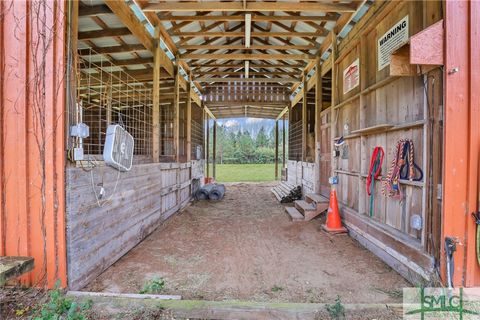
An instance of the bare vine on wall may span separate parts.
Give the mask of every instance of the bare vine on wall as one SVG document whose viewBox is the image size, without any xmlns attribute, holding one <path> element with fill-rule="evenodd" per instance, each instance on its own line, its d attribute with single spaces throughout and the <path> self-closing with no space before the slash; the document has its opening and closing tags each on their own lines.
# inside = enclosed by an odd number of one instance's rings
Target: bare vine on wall
<svg viewBox="0 0 480 320">
<path fill-rule="evenodd" d="M 39 220 L 43 254 L 42 263 L 35 262 L 38 273 L 34 285 L 47 288 L 47 260 L 55 259 L 55 270 L 50 270 L 59 278 L 58 255 L 59 240 L 58 233 L 59 193 L 64 192 L 57 189 L 57 172 L 64 168 L 57 168 L 57 157 L 63 150 L 61 141 L 57 141 L 58 130 L 63 130 L 63 109 L 57 106 L 63 105 L 66 71 L 64 66 L 63 55 L 64 34 L 62 6 L 60 1 L 31 0 L 24 2 L 11 1 L 0 4 L 0 18 L 3 22 L 5 17 L 9 17 L 9 21 L 14 21 L 14 25 L 4 23 L 2 32 L 11 32 L 18 45 L 18 50 L 2 51 L 2 65 L 4 80 L 8 82 L 8 78 L 24 81 L 25 88 L 18 88 L 15 101 L 5 101 L 13 107 L 9 109 L 19 115 L 25 115 L 28 145 L 25 150 L 33 154 L 26 154 L 24 158 L 36 163 L 26 162 L 29 181 L 26 181 L 28 190 L 27 207 L 30 218 Z M 3 172 L 2 182 L 3 202 L 7 201 L 5 191 L 8 179 L 16 179 L 15 173 Z M 48 256 L 47 238 L 53 239 L 55 253 Z M 5 135 L 2 135 L 2 146 L 6 148 L 13 147 L 6 144 Z M 5 215 L 19 215 L 19 212 L 7 212 L 3 211 Z M 6 65 L 6 57 L 10 61 L 15 61 L 14 65 Z M 25 55 L 15 56 L 23 48 Z M 4 248 L 7 239 L 1 239 Z M 0 117 L 1 123 L 5 125 L 4 119 Z M 7 229 L 2 234 L 5 238 Z M 38 210 L 38 214 L 31 210 Z"/>
</svg>

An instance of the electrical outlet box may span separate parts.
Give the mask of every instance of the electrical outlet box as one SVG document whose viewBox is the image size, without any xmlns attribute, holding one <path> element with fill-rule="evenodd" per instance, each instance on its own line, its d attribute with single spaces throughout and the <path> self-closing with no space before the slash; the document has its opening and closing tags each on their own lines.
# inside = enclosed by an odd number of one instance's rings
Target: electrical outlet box
<svg viewBox="0 0 480 320">
<path fill-rule="evenodd" d="M 423 226 L 423 221 L 422 216 L 414 214 L 416 215 L 412 215 L 410 219 L 410 225 L 412 229 L 418 230 L 422 230 Z"/>
<path fill-rule="evenodd" d="M 89 137 L 89 126 L 83 123 L 80 123 L 76 125 L 70 127 L 70 134 L 72 137 L 85 138 Z"/>
<path fill-rule="evenodd" d="M 333 177 L 329 177 L 329 184 L 334 185 L 338 184 L 338 176 L 331 176 Z"/>
<path fill-rule="evenodd" d="M 83 148 L 80 148 L 78 147 L 73 149 L 73 160 L 76 161 L 80 161 L 84 160 L 84 152 Z"/>
</svg>

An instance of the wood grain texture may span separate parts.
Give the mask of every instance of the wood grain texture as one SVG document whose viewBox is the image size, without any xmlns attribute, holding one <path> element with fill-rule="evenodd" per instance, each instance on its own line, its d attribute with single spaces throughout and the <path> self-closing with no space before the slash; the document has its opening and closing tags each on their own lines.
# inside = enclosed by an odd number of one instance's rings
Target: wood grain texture
<svg viewBox="0 0 480 320">
<path fill-rule="evenodd" d="M 67 180 L 67 244 L 68 274 L 69 288 L 76 290 L 81 288 L 97 276 L 142 240 L 164 221 L 180 209 L 189 203 L 191 196 L 190 185 L 193 165 L 197 179 L 203 177 L 203 161 L 193 161 L 188 163 L 169 163 L 147 164 L 134 166 L 131 171 L 119 175 L 117 171 L 108 167 L 95 168 L 92 173 L 84 171 L 80 168 L 68 168 L 66 172 Z M 106 191 L 105 200 L 100 200 L 101 207 L 98 206 L 92 186 L 99 192 L 99 184 L 103 184 Z"/>
</svg>

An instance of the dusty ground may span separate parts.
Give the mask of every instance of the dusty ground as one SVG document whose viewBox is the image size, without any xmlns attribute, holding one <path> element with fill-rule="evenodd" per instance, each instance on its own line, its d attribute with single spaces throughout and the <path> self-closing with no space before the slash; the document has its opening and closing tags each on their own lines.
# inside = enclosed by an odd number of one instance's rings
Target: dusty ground
<svg viewBox="0 0 480 320">
<path fill-rule="evenodd" d="M 320 230 L 321 220 L 317 219 L 306 223 L 292 223 L 282 206 L 276 200 L 270 190 L 272 183 L 241 183 L 228 185 L 225 199 L 220 202 L 197 202 L 172 218 L 83 290 L 113 292 L 138 293 L 147 280 L 157 277 L 164 277 L 166 284 L 163 294 L 180 294 L 185 299 L 226 300 L 236 299 L 255 301 L 311 302 L 332 303 L 339 294 L 343 303 L 370 303 L 401 302 L 400 294 L 403 287 L 410 286 L 403 278 L 352 239 L 345 235 L 331 236 Z"/>
</svg>

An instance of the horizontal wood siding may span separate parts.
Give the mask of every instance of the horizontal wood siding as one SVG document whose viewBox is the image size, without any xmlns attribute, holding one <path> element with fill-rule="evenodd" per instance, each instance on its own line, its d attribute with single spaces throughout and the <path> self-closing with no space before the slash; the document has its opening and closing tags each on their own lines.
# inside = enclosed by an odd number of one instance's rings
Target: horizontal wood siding
<svg viewBox="0 0 480 320">
<path fill-rule="evenodd" d="M 97 167 L 92 172 L 85 171 L 81 168 L 68 168 L 66 173 L 67 187 L 67 238 L 68 280 L 69 288 L 73 290 L 82 288 L 136 245 L 164 221 L 188 203 L 191 197 L 190 187 L 192 163 L 177 164 L 161 163 L 159 164 L 147 164 L 134 166 L 130 172 L 121 173 L 109 167 Z M 103 199 L 99 200 L 100 206 L 97 202 L 93 187 L 99 194 L 100 186 L 103 182 L 106 194 Z M 204 174 L 194 160 L 193 165 L 196 169 L 196 176 Z"/>
</svg>

